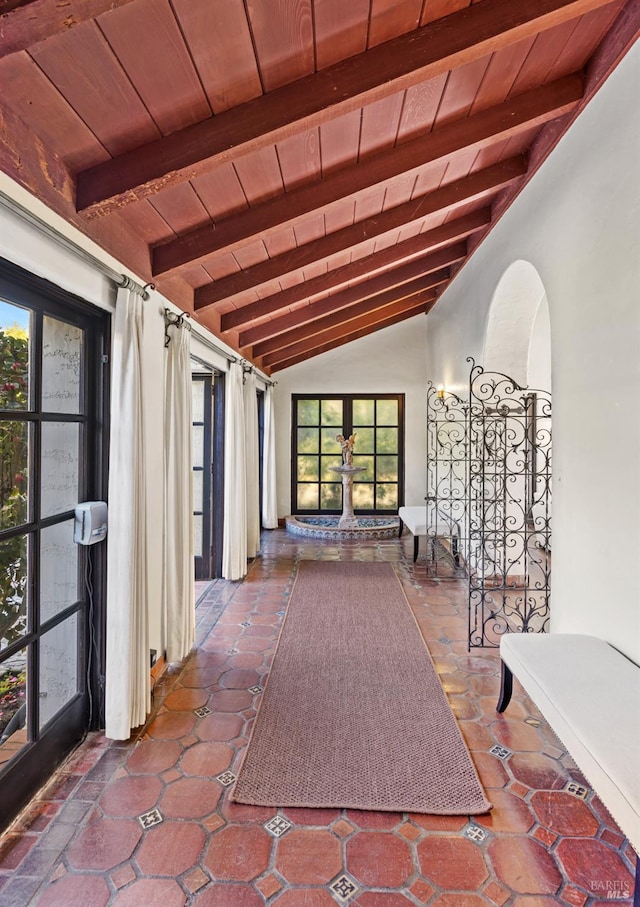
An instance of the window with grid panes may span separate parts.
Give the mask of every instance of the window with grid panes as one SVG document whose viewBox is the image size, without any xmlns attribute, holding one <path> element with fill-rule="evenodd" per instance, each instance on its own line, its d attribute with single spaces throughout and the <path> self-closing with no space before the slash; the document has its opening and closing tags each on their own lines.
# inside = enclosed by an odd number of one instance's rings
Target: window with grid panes
<svg viewBox="0 0 640 907">
<path fill-rule="evenodd" d="M 354 395 L 292 395 L 292 512 L 300 514 L 327 513 L 340 513 L 342 509 L 342 487 L 340 475 L 330 469 L 342 463 L 341 448 L 336 435 L 356 435 L 353 464 L 365 469 L 354 477 L 353 500 L 355 512 L 366 514 L 396 512 L 404 497 L 404 394 Z"/>
</svg>

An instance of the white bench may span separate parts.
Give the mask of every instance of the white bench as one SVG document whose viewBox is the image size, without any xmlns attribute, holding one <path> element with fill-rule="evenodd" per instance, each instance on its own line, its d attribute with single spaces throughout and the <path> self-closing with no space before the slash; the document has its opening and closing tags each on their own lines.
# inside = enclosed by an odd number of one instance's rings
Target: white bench
<svg viewBox="0 0 640 907">
<path fill-rule="evenodd" d="M 512 696 L 512 680 L 515 675 L 561 741 L 636 851 L 640 853 L 640 668 L 617 650 L 599 638 L 577 634 L 513 634 L 505 634 L 500 641 L 502 681 L 497 711 L 504 712 Z M 640 905 L 640 857 L 636 866 L 636 889 L 634 905 Z"/>
<path fill-rule="evenodd" d="M 419 506 L 401 506 L 397 512 L 400 520 L 399 531 L 400 538 L 405 527 L 414 535 L 414 551 L 413 562 L 417 560 L 419 549 L 419 537 L 443 537 L 451 539 L 452 554 L 457 564 L 459 556 L 459 525 L 438 511 L 432 503 Z"/>
</svg>

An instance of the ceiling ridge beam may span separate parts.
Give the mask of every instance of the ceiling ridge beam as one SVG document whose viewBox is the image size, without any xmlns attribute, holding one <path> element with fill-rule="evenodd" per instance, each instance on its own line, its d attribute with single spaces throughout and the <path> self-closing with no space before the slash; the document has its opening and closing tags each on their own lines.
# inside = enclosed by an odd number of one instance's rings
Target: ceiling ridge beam
<svg viewBox="0 0 640 907">
<path fill-rule="evenodd" d="M 378 312 L 420 293 L 431 291 L 449 279 L 450 275 L 447 268 L 435 274 L 413 280 L 402 286 L 390 289 L 341 309 L 326 312 L 300 326 L 285 330 L 252 347 L 252 356 L 261 357 L 295 343 L 303 341 L 307 338 L 345 324 L 360 316 L 369 315 L 374 318 Z"/>
<path fill-rule="evenodd" d="M 133 0 L 73 0 L 73 4 L 66 2 L 51 2 L 51 0 L 28 0 L 3 12 L 0 4 L 0 59 L 11 54 L 24 50 L 57 34 L 64 32 L 91 19 L 130 3 Z"/>
<path fill-rule="evenodd" d="M 403 267 L 381 274 L 376 277 L 304 307 L 272 319 L 239 334 L 239 346 L 244 347 L 253 346 L 281 333 L 311 322 L 325 315 L 348 307 L 365 300 L 375 304 L 386 293 L 395 294 L 395 299 L 411 281 L 430 279 L 424 285 L 434 287 L 450 279 L 451 274 L 448 266 L 465 258 L 467 253 L 464 241 L 445 250 L 449 255 L 437 254 L 440 260 L 427 263 L 427 259 L 419 259 Z"/>
<path fill-rule="evenodd" d="M 288 354 L 287 358 L 277 360 L 271 367 L 265 366 L 271 373 L 282 370 L 349 343 L 422 313 L 427 314 L 433 307 L 438 299 L 434 299 L 422 303 L 417 306 L 390 317 L 379 323 L 357 329 L 331 341 L 326 342 L 310 350 L 296 354 Z"/>
<path fill-rule="evenodd" d="M 435 301 L 435 293 L 425 291 L 397 301 L 394 305 L 388 306 L 383 310 L 378 310 L 355 317 L 348 322 L 332 328 L 328 328 L 321 333 L 329 335 L 322 340 L 321 334 L 312 335 L 302 340 L 263 356 L 262 361 L 263 365 L 268 367 L 288 356 L 314 348 L 320 343 L 330 342 L 340 336 L 351 333 L 365 327 L 378 326 L 398 314 L 409 311 L 419 312 L 424 310 L 425 306 Z"/>
<path fill-rule="evenodd" d="M 200 309 L 254 287 L 282 277 L 297 270 L 328 258 L 333 255 L 441 211 L 487 197 L 525 174 L 527 168 L 526 157 L 519 155 L 446 184 L 437 189 L 349 226 L 218 280 L 195 290 L 194 303 L 196 309 Z"/>
<path fill-rule="evenodd" d="M 221 328 L 223 332 L 242 327 L 262 317 L 276 313 L 304 300 L 339 287 L 354 280 L 358 280 L 386 267 L 398 265 L 418 255 L 425 255 L 428 264 L 432 256 L 439 252 L 445 243 L 465 239 L 473 233 L 488 226 L 491 221 L 491 208 L 485 207 L 425 232 L 317 276 L 246 305 L 225 313 L 221 317 Z M 441 251 L 446 255 L 446 248 Z"/>
<path fill-rule="evenodd" d="M 495 0 L 484 0 L 275 90 L 88 169 L 77 174 L 77 208 L 92 214 L 103 214 L 155 193 L 158 189 L 196 177 L 206 169 L 273 144 L 290 135 L 319 125 L 326 119 L 353 111 L 520 41 L 608 4 L 609 0 Z"/>
<path fill-rule="evenodd" d="M 377 153 L 364 161 L 352 165 L 215 223 L 198 228 L 169 241 L 156 245 L 152 251 L 152 274 L 162 275 L 218 252 L 230 252 L 321 208 L 462 151 L 469 152 L 510 138 L 525 130 L 542 125 L 572 110 L 581 100 L 583 93 L 583 79 L 581 73 L 575 73 L 538 88 L 526 92 L 468 117 L 459 119 L 432 132 Z"/>
</svg>

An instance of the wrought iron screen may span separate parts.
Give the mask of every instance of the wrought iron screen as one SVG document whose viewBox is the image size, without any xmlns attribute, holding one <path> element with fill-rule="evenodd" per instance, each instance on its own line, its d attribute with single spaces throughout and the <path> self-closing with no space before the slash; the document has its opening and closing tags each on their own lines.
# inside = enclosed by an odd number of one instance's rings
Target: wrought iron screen
<svg viewBox="0 0 640 907">
<path fill-rule="evenodd" d="M 427 549 L 427 572 L 442 579 L 464 577 L 468 534 L 467 506 L 468 496 L 468 404 L 455 394 L 439 390 L 430 381 L 427 393 L 427 487 L 426 501 Z"/>
<path fill-rule="evenodd" d="M 498 372 L 487 372 L 473 362 L 470 374 L 467 439 L 468 443 L 468 487 L 467 505 L 468 527 L 467 569 L 469 580 L 469 647 L 497 647 L 501 636 L 507 632 L 543 632 L 548 628 L 550 597 L 551 502 L 551 398 L 548 393 L 520 387 L 514 380 Z"/>
<path fill-rule="evenodd" d="M 471 368 L 467 400 L 435 388 L 430 382 L 427 393 L 427 571 L 440 579 L 467 577 L 469 610 L 468 647 L 496 647 L 505 632 L 545 632 L 549 619 L 551 562 L 551 398 L 548 392 L 523 388 L 505 374 L 486 371 L 471 360 Z"/>
</svg>

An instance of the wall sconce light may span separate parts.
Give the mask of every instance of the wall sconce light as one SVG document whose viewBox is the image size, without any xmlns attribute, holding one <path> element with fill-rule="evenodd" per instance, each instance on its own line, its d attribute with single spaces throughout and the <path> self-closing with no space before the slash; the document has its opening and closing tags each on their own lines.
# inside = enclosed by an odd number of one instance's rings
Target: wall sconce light
<svg viewBox="0 0 640 907">
<path fill-rule="evenodd" d="M 439 384 L 437 387 L 437 397 L 441 400 L 443 400 L 445 396 L 445 388 L 443 384 Z"/>
</svg>

